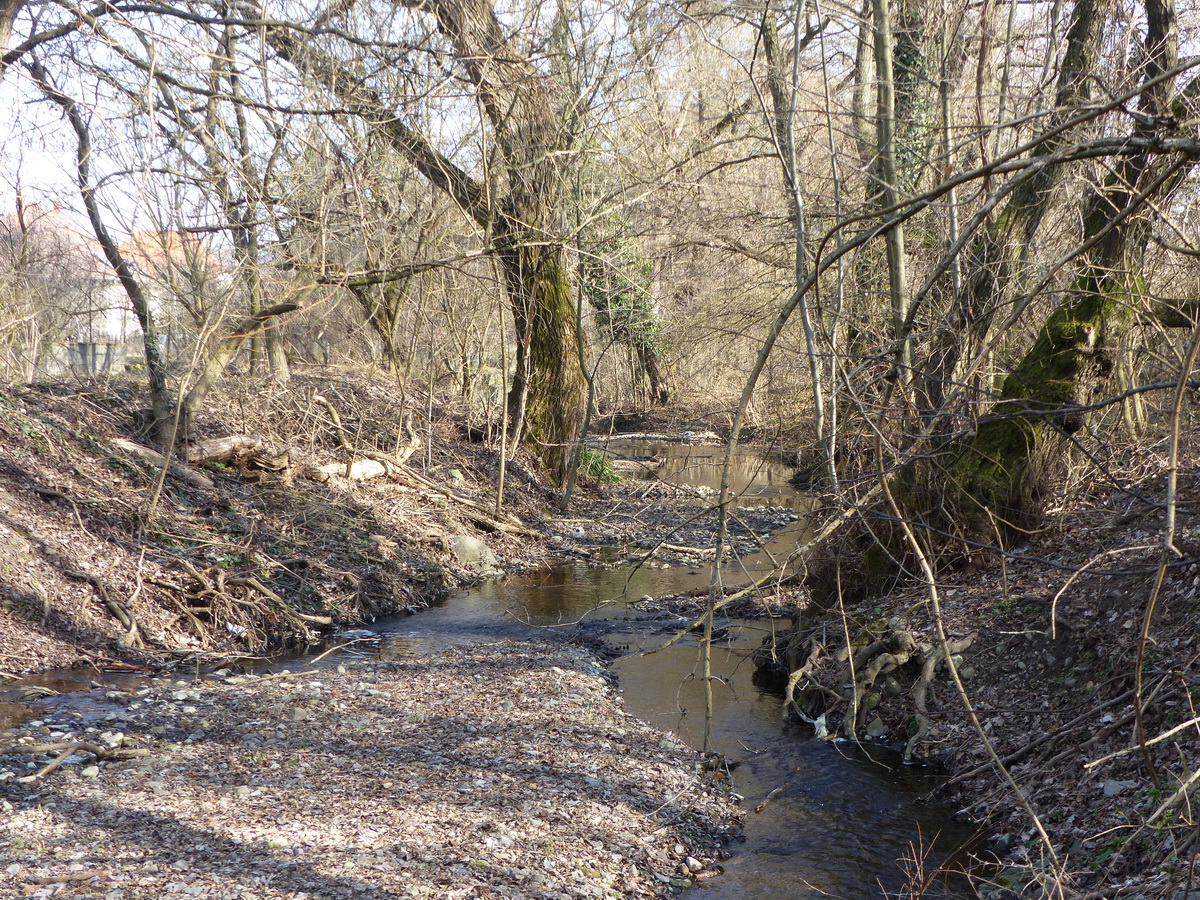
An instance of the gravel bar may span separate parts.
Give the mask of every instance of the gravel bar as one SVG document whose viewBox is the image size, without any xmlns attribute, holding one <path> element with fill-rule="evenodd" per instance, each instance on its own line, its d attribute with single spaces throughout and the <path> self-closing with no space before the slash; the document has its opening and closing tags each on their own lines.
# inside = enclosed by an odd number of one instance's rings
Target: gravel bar
<svg viewBox="0 0 1200 900">
<path fill-rule="evenodd" d="M 96 722 L 44 717 L 0 736 L 0 896 L 125 900 L 191 897 L 236 900 L 327 898 L 629 898 L 669 896 L 720 871 L 724 848 L 738 833 L 736 798 L 706 776 L 694 751 L 626 712 L 603 666 L 583 649 L 541 642 L 467 646 L 399 662 L 364 662 L 266 675 L 217 675 L 207 681 L 164 683 L 107 696 L 120 704 Z M 42 777 L 32 777 L 64 751 L 34 749 L 79 741 L 117 755 L 144 748 L 150 755 L 124 761 L 80 749 Z"/>
</svg>

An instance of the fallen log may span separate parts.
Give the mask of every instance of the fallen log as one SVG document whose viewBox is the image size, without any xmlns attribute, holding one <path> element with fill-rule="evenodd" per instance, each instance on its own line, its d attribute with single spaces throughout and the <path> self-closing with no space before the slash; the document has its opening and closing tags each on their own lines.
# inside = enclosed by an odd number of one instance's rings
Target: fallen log
<svg viewBox="0 0 1200 900">
<path fill-rule="evenodd" d="M 174 461 L 170 461 L 162 454 L 148 447 L 120 438 L 114 438 L 111 443 L 116 447 L 160 469 L 165 468 L 171 476 L 202 490 L 215 490 L 215 484 L 210 478 L 186 465 Z"/>
<path fill-rule="evenodd" d="M 389 471 L 387 464 L 376 459 L 361 459 L 345 463 L 330 463 L 316 467 L 313 471 L 327 477 L 337 476 L 354 480 L 368 480 L 387 475 Z"/>
<path fill-rule="evenodd" d="M 255 451 L 267 445 L 265 439 L 256 435 L 230 435 L 224 437 L 192 442 L 185 447 L 185 452 L 188 463 L 194 465 L 218 462 L 228 462 L 243 454 Z"/>
</svg>

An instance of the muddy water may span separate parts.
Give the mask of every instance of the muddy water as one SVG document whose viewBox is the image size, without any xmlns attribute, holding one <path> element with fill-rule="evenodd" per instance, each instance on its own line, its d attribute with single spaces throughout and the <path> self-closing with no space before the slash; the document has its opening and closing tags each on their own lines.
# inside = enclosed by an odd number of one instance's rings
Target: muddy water
<svg viewBox="0 0 1200 900">
<path fill-rule="evenodd" d="M 733 786 L 745 799 L 745 840 L 725 864 L 726 874 L 687 894 L 694 900 L 789 900 L 828 897 L 856 900 L 897 894 L 906 882 L 899 861 L 921 847 L 929 851 L 927 865 L 936 865 L 972 839 L 970 831 L 952 821 L 949 809 L 919 802 L 938 782 L 935 772 L 905 765 L 893 754 L 818 740 L 780 721 L 780 697 L 755 688 L 749 654 L 769 629 L 786 623 L 727 621 L 729 638 L 714 650 L 715 694 L 714 746 L 735 764 Z M 697 749 L 702 741 L 704 710 L 697 641 L 692 636 L 658 651 L 675 630 L 672 622 L 651 621 L 630 600 L 700 588 L 708 584 L 707 568 L 594 568 L 584 562 L 489 582 L 418 615 L 376 623 L 366 641 L 348 644 L 341 654 L 368 653 L 388 658 L 433 652 L 450 644 L 581 632 L 602 637 L 625 652 L 616 664 L 627 709 L 661 728 L 673 731 Z M 610 453 L 645 459 L 647 477 L 661 477 L 706 490 L 720 483 L 719 448 L 641 443 L 611 446 Z M 787 485 L 788 467 L 746 453 L 737 459 L 732 478 L 742 506 L 769 505 L 802 514 L 809 501 Z M 68 694 L 89 688 L 92 673 L 62 673 L 52 687 L 66 695 L 53 702 L 93 713 L 103 711 L 98 691 Z M 722 570 L 726 584 L 738 584 L 770 564 L 767 554 L 757 552 Z M 772 535 L 765 548 L 776 558 L 785 557 L 805 531 L 802 517 Z M 927 889 L 926 897 L 973 897 L 961 880 Z M 318 665 L 336 665 L 340 655 L 330 653 Z M 31 708 L 9 704 L 22 715 Z"/>
<path fill-rule="evenodd" d="M 714 651 L 713 670 L 718 677 L 713 745 L 735 764 L 733 787 L 745 797 L 746 839 L 725 866 L 726 874 L 687 894 L 694 900 L 785 900 L 825 897 L 866 900 L 901 891 L 906 881 L 899 861 L 918 852 L 930 869 L 973 840 L 973 831 L 951 820 L 951 809 L 920 802 L 940 780 L 933 770 L 903 765 L 897 754 L 811 739 L 811 734 L 781 722 L 780 697 L 754 687 L 749 655 L 769 629 L 788 623 L 731 620 L 727 640 Z M 693 636 L 660 650 L 677 629 L 669 622 L 646 623 L 634 600 L 701 588 L 709 584 L 707 567 L 604 569 L 581 563 L 486 583 L 438 608 L 384 626 L 379 652 L 386 656 L 430 652 L 449 643 L 550 634 L 597 633 L 625 652 L 616 664 L 627 709 L 663 729 L 674 731 L 695 748 L 702 746 L 704 710 L 698 642 Z M 644 477 L 663 477 L 704 490 L 720 483 L 720 448 L 665 444 L 613 445 L 610 452 L 654 461 Z M 803 513 L 811 501 L 787 485 L 788 467 L 747 454 L 736 459 L 732 478 L 742 507 L 766 505 Z M 770 566 L 768 553 L 756 553 L 724 568 L 723 581 L 734 586 Z M 800 519 L 772 535 L 764 549 L 782 559 L 805 532 Z M 926 897 L 974 897 L 961 877 L 929 886 Z"/>
</svg>

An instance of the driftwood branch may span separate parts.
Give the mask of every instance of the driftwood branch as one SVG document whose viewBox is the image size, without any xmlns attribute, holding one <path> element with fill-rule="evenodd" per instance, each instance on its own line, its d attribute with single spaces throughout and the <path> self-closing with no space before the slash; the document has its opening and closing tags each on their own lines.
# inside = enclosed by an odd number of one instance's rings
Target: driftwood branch
<svg viewBox="0 0 1200 900">
<path fill-rule="evenodd" d="M 41 778 L 60 766 L 72 755 L 82 751 L 103 760 L 112 761 L 147 757 L 151 754 L 147 748 L 110 748 L 90 742 L 76 741 L 43 744 L 14 745 L 0 751 L 0 755 L 9 754 L 26 754 L 39 755 L 45 753 L 54 753 L 58 754 L 51 762 L 32 775 L 22 777 L 16 780 L 23 783 L 28 783 Z"/>
</svg>

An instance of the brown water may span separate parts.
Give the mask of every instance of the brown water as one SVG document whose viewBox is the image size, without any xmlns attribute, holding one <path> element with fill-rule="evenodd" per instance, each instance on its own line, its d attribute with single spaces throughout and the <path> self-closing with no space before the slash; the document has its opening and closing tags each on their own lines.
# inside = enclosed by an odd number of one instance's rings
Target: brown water
<svg viewBox="0 0 1200 900">
<path fill-rule="evenodd" d="M 937 772 L 903 765 L 895 753 L 812 739 L 810 733 L 780 720 L 781 698 L 754 687 L 749 654 L 769 629 L 787 623 L 729 620 L 727 642 L 713 650 L 713 670 L 721 679 L 715 690 L 714 747 L 734 763 L 733 788 L 745 798 L 745 840 L 724 865 L 727 873 L 688 893 L 692 900 L 787 900 L 836 897 L 851 900 L 896 896 L 905 883 L 899 860 L 924 847 L 933 867 L 974 838 L 970 828 L 952 821 L 950 809 L 921 801 L 940 781 Z M 390 658 L 435 652 L 448 645 L 484 640 L 585 634 L 602 637 L 625 653 L 615 664 L 627 709 L 662 729 L 672 731 L 698 749 L 702 740 L 704 713 L 698 642 L 692 635 L 659 651 L 678 623 L 648 617 L 625 601 L 701 588 L 708 584 L 708 571 L 686 567 L 623 569 L 596 568 L 581 563 L 490 581 L 417 615 L 374 623 L 366 640 L 323 658 L 318 665 L 334 665 L 355 652 Z M 102 691 L 131 686 L 130 676 L 108 679 L 98 687 L 90 671 L 37 680 L 64 695 L 32 705 L 20 703 L 19 685 L 0 695 L 0 729 L 48 704 L 99 717 L 106 712 Z M 614 452 L 661 459 L 656 475 L 704 489 L 720 484 L 720 448 L 663 443 L 615 446 Z M 738 456 L 733 478 L 744 506 L 770 505 L 803 512 L 809 500 L 788 486 L 789 468 L 748 453 Z M 768 556 L 758 552 L 724 568 L 724 581 L 735 584 L 768 567 Z M 804 527 L 802 519 L 775 532 L 766 547 L 778 558 L 794 546 Z M 926 891 L 928 897 L 974 897 L 960 877 Z"/>
<path fill-rule="evenodd" d="M 950 808 L 922 802 L 942 778 L 930 768 L 904 765 L 897 752 L 813 739 L 809 730 L 782 722 L 780 697 L 755 687 L 749 655 L 770 629 L 788 622 L 727 620 L 729 639 L 713 651 L 713 672 L 722 679 L 715 692 L 714 747 L 736 764 L 732 787 L 745 798 L 745 838 L 725 866 L 726 874 L 687 894 L 693 900 L 788 900 L 831 897 L 855 900 L 897 895 L 905 883 L 901 860 L 917 852 L 931 869 L 974 841 L 974 829 L 953 821 Z M 414 617 L 383 624 L 378 652 L 386 656 L 431 652 L 449 643 L 549 635 L 596 634 L 625 652 L 615 665 L 627 709 L 662 729 L 672 731 L 698 750 L 703 740 L 704 711 L 698 639 L 690 635 L 666 649 L 660 649 L 683 621 L 651 620 L 625 601 L 705 588 L 710 578 L 706 567 L 606 569 L 581 563 L 491 581 Z M 663 460 L 654 475 L 710 490 L 720 482 L 720 448 L 663 443 L 616 446 L 619 454 Z M 767 505 L 800 512 L 811 502 L 787 483 L 791 469 L 745 452 L 736 459 L 732 477 L 743 506 Z M 723 580 L 733 586 L 770 567 L 768 555 L 757 552 L 724 567 Z M 806 530 L 801 519 L 774 533 L 765 548 L 778 559 L 786 556 Z M 974 897 L 961 875 L 931 885 L 925 897 Z"/>
</svg>

